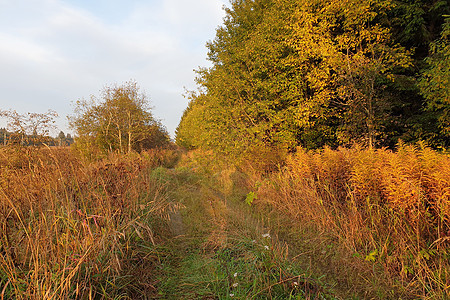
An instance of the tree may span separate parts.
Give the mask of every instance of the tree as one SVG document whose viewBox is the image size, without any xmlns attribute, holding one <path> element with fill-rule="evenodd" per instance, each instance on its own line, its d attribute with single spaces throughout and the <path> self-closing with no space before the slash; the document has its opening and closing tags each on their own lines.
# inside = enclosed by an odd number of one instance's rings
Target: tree
<svg viewBox="0 0 450 300">
<path fill-rule="evenodd" d="M 427 110 L 437 112 L 439 125 L 442 133 L 445 137 L 450 137 L 450 17 L 448 17 L 444 26 L 440 39 L 430 44 L 431 55 L 426 60 L 429 67 L 424 71 L 419 83 L 422 95 L 427 99 Z"/>
<path fill-rule="evenodd" d="M 59 142 L 59 146 L 62 146 L 63 145 L 63 141 L 65 141 L 66 137 L 65 133 L 62 131 L 60 131 L 57 138 Z"/>
<path fill-rule="evenodd" d="M 331 15 L 342 19 L 339 23 L 335 19 L 333 31 L 339 32 L 339 34 L 334 34 L 332 38 L 336 51 L 333 55 L 333 69 L 337 75 L 335 85 L 336 94 L 332 100 L 332 104 L 337 106 L 342 121 L 338 128 L 338 138 L 341 143 L 350 144 L 355 142 L 366 145 L 371 148 L 377 145 L 387 145 L 383 140 L 388 134 L 384 128 L 393 120 L 392 111 L 396 98 L 395 94 L 397 90 L 395 84 L 401 73 L 412 65 L 409 51 L 393 41 L 391 30 L 384 22 L 385 17 L 394 6 L 390 2 L 380 1 L 364 1 L 344 0 L 334 4 L 329 8 Z M 346 9 L 351 6 L 351 10 Z"/>
<path fill-rule="evenodd" d="M 7 128 L 0 128 L 0 145 L 6 145 L 7 143 L 7 137 L 8 133 L 6 129 Z"/>
<path fill-rule="evenodd" d="M 145 148 L 152 147 L 163 147 L 167 145 L 169 141 L 168 135 L 164 127 L 152 115 L 146 95 L 140 91 L 140 89 L 136 82 L 131 81 L 118 86 L 119 85 L 108 86 L 103 89 L 101 100 L 92 95 L 90 101 L 84 100 L 80 100 L 75 103 L 75 114 L 69 117 L 70 126 L 75 130 L 78 137 L 76 142 L 84 148 L 94 146 L 104 151 L 117 151 L 121 153 L 128 153 L 132 151 L 140 151 Z M 158 144 L 151 142 L 158 135 Z"/>
<path fill-rule="evenodd" d="M 59 116 L 55 111 L 49 110 L 45 113 L 32 113 L 20 114 L 14 110 L 9 110 L 5 111 L 0 111 L 0 117 L 6 117 L 8 120 L 8 128 L 13 134 L 14 142 L 24 145 L 37 145 L 49 141 L 49 136 L 50 130 L 55 128 L 54 124 L 55 122 L 55 118 Z"/>
<path fill-rule="evenodd" d="M 296 133 L 299 126 L 307 126 L 308 118 L 304 110 L 294 108 L 301 106 L 304 99 L 302 91 L 303 86 L 298 75 L 299 70 L 290 52 L 290 48 L 283 43 L 285 28 L 285 18 L 289 16 L 289 11 L 276 9 L 272 0 L 258 0 L 256 1 L 232 1 L 232 8 L 228 9 L 224 25 L 218 29 L 215 40 L 207 44 L 209 60 L 213 62 L 213 68 L 199 70 L 197 80 L 200 87 L 199 92 L 191 94 L 191 105 L 181 121 L 177 134 L 177 141 L 185 140 L 187 136 L 196 137 L 190 139 L 195 144 L 236 157 L 247 156 L 273 147 L 280 148 L 292 148 L 296 146 Z M 178 137 L 181 133 L 184 137 Z"/>
<path fill-rule="evenodd" d="M 65 133 L 63 131 L 59 131 L 61 132 L 58 134 L 58 139 L 63 140 L 66 138 Z"/>
<path fill-rule="evenodd" d="M 369 147 L 394 147 L 399 138 L 409 142 L 443 136 L 433 128 L 433 114 L 423 111 L 424 100 L 416 84 L 428 45 L 435 35 L 443 20 L 438 12 L 450 10 L 446 0 L 432 1 L 340 0 L 232 0 L 223 25 L 217 30 L 215 39 L 207 44 L 209 58 L 213 67 L 198 69 L 197 74 L 198 91 L 189 94 L 190 102 L 177 129 L 177 143 L 188 148 L 201 147 L 236 158 L 240 158 L 269 150 L 294 151 L 296 147 L 317 148 L 327 145 L 333 147 L 340 145 L 363 144 Z M 440 66 L 433 75 L 442 74 L 429 82 L 442 85 L 444 78 L 450 78 L 445 70 L 449 60 L 442 50 L 436 50 L 427 61 L 430 66 Z M 442 113 L 439 120 L 444 121 L 445 111 L 440 105 L 433 113 Z M 445 49 L 442 36 L 439 43 L 439 49 Z"/>
<path fill-rule="evenodd" d="M 399 69 L 408 65 L 408 56 L 405 49 L 392 43 L 389 29 L 380 21 L 391 7 L 386 1 L 365 1 L 265 0 L 239 1 L 235 0 L 229 9 L 223 26 L 218 29 L 215 40 L 207 44 L 209 51 L 209 60 L 214 64 L 211 68 L 198 70 L 199 93 L 192 98 L 190 106 L 180 124 L 180 132 L 187 136 L 187 128 L 198 135 L 198 140 L 206 139 L 202 144 L 219 151 L 240 155 L 249 151 L 266 147 L 292 149 L 299 145 L 315 148 L 326 144 L 333 145 L 358 141 L 373 145 L 388 112 L 381 114 L 389 105 L 390 97 L 384 97 L 383 87 L 388 79 L 392 80 Z M 193 114 L 202 121 L 193 122 Z M 194 126 L 200 125 L 203 129 L 198 131 Z"/>
</svg>

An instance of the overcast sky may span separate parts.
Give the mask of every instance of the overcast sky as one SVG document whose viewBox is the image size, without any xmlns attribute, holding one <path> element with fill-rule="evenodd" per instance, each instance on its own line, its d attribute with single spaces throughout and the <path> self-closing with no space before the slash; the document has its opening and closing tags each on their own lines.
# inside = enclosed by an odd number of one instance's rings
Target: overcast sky
<svg viewBox="0 0 450 300">
<path fill-rule="evenodd" d="M 221 25 L 224 14 L 222 7 L 228 4 L 227 0 L 6 0 L 0 0 L 0 109 L 6 110 L 13 109 L 20 113 L 33 112 L 46 112 L 49 108 L 54 110 L 60 115 L 56 125 L 65 132 L 69 132 L 66 116 L 72 113 L 72 102 L 82 98 L 88 99 L 92 95 L 99 96 L 104 86 L 134 80 L 148 96 L 154 109 L 155 116 L 160 119 L 172 135 L 188 102 L 183 96 L 185 88 L 191 90 L 195 89 L 193 69 L 209 65 L 206 59 L 206 42 L 215 38 L 215 28 Z M 5 127 L 5 120 L 0 120 L 0 127 Z"/>
</svg>

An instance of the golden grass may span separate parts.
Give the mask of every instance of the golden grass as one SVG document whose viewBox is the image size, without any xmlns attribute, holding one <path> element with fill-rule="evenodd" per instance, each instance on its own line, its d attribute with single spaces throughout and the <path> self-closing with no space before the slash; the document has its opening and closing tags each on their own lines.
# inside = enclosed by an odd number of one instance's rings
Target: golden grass
<svg viewBox="0 0 450 300">
<path fill-rule="evenodd" d="M 283 217 L 273 221 L 281 227 L 290 225 L 285 240 L 292 251 L 301 231 L 308 240 L 299 240 L 303 251 L 292 259 L 323 260 L 328 272 L 334 272 L 337 278 L 336 284 L 353 290 L 353 295 L 383 298 L 450 298 L 450 156 L 422 146 L 400 145 L 396 152 L 384 149 L 370 150 L 360 148 L 312 151 L 308 152 L 301 149 L 288 157 L 279 172 L 272 172 L 265 167 L 258 176 L 257 167 L 240 171 L 216 160 L 213 154 L 200 151 L 185 153 L 177 176 L 170 184 L 175 184 L 186 175 L 202 174 L 203 185 L 209 182 L 228 199 L 242 199 L 250 191 L 254 192 L 253 207 L 271 208 Z M 161 165 L 172 169 L 181 154 L 171 150 L 152 151 L 124 156 L 112 154 L 104 158 L 87 162 L 67 148 L 0 148 L 0 299 L 134 298 L 156 297 L 157 289 L 156 269 L 161 255 L 157 246 L 168 227 L 163 219 L 174 207 L 167 194 L 168 182 L 154 168 Z M 186 192 L 195 205 L 206 205 L 203 218 L 216 212 L 209 210 L 215 202 L 199 203 L 197 195 L 190 192 L 191 183 L 201 179 L 186 179 Z M 202 197 L 212 199 L 218 195 L 194 189 Z M 219 225 L 217 233 L 223 233 L 221 217 L 211 219 Z M 212 234 L 209 243 L 222 241 L 221 235 Z M 267 215 L 268 211 L 262 210 L 258 216 Z"/>
<path fill-rule="evenodd" d="M 87 163 L 67 148 L 52 149 L 48 148 L 0 148 L 0 299 L 47 299 L 115 297 L 137 297 L 154 292 L 152 273 L 158 254 L 149 250 L 158 241 L 158 234 L 154 227 L 172 206 L 166 198 L 164 187 L 150 176 L 151 169 L 173 154 L 149 153 L 142 155 L 127 156 L 113 155 L 101 160 Z M 138 275 L 138 269 L 146 267 L 146 275 Z"/>
</svg>

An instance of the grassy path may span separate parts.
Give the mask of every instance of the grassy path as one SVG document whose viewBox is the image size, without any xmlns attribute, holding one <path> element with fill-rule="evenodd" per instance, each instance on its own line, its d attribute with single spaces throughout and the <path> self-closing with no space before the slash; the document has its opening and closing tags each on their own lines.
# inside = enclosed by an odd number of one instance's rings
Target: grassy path
<svg viewBox="0 0 450 300">
<path fill-rule="evenodd" d="M 249 213 L 242 200 L 246 195 L 235 191 L 226 195 L 220 190 L 221 186 L 203 176 L 193 174 L 186 170 L 160 170 L 160 177 L 167 182 L 173 198 L 181 204 L 182 208 L 170 215 L 170 227 L 172 234 L 165 244 L 168 254 L 162 262 L 162 273 L 158 290 L 160 299 L 307 299 L 311 298 L 332 299 L 325 294 L 321 286 L 313 279 L 286 258 L 286 246 L 276 240 L 258 218 Z"/>
</svg>

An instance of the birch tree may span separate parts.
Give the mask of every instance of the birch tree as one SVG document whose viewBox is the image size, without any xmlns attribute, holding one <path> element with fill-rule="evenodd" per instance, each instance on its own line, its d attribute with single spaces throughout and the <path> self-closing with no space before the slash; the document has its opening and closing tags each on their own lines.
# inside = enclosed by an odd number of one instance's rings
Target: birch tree
<svg viewBox="0 0 450 300">
<path fill-rule="evenodd" d="M 77 143 L 84 148 L 88 148 L 94 146 L 104 151 L 116 151 L 120 153 L 128 153 L 141 150 L 149 145 L 148 141 L 154 134 L 162 135 L 166 138 L 160 140 L 160 146 L 162 146 L 170 140 L 165 129 L 153 116 L 147 97 L 140 89 L 136 82 L 131 81 L 120 85 L 105 86 L 100 99 L 92 95 L 90 100 L 78 100 L 75 104 L 74 115 L 69 117 L 70 126 L 76 131 L 77 139 Z"/>
</svg>

